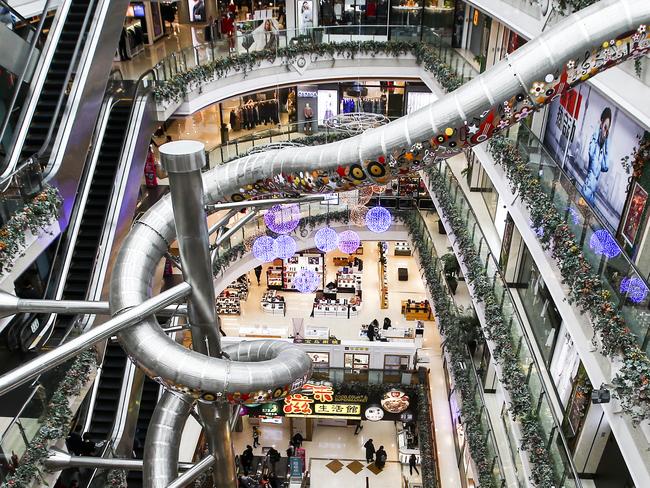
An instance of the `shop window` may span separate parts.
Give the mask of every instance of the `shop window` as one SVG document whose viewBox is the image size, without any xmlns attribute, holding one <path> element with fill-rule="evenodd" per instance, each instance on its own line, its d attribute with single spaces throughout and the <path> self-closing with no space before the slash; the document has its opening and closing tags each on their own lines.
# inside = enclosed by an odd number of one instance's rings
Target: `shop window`
<svg viewBox="0 0 650 488">
<path fill-rule="evenodd" d="M 314 368 L 319 369 L 329 368 L 329 352 L 307 352 L 312 361 Z"/>
<path fill-rule="evenodd" d="M 344 357 L 344 365 L 346 369 L 357 370 L 365 370 L 369 369 L 369 354 L 346 353 Z"/>
<path fill-rule="evenodd" d="M 409 356 L 399 355 L 384 355 L 384 370 L 400 370 L 404 371 L 409 369 Z"/>
</svg>

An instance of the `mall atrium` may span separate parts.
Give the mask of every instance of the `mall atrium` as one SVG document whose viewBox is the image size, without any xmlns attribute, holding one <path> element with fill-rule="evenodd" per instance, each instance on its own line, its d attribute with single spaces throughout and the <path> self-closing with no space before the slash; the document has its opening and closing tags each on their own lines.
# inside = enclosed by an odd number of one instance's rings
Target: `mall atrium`
<svg viewBox="0 0 650 488">
<path fill-rule="evenodd" d="M 0 0 L 0 488 L 333 488 L 650 488 L 650 0 Z"/>
</svg>

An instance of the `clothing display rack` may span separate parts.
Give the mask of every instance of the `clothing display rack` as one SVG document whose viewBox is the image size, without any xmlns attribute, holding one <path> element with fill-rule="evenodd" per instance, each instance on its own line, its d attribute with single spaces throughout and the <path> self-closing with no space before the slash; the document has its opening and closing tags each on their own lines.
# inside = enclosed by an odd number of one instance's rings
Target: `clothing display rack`
<svg viewBox="0 0 650 488">
<path fill-rule="evenodd" d="M 387 109 L 387 96 L 383 94 L 379 97 L 344 97 L 341 101 L 341 112 L 345 113 L 362 112 L 386 115 Z"/>
<path fill-rule="evenodd" d="M 229 116 L 230 128 L 231 131 L 239 131 L 243 129 L 252 129 L 259 125 L 273 124 L 277 125 L 280 121 L 279 116 L 279 107 L 277 99 L 273 98 L 268 100 L 256 101 L 250 100 L 240 106 L 241 107 L 231 109 Z"/>
<path fill-rule="evenodd" d="M 124 41 L 127 54 L 129 58 L 132 58 L 140 53 L 144 50 L 144 34 L 141 21 L 141 19 L 128 19 L 126 24 L 123 26 L 124 34 Z M 119 51 L 115 59 L 120 61 Z"/>
</svg>

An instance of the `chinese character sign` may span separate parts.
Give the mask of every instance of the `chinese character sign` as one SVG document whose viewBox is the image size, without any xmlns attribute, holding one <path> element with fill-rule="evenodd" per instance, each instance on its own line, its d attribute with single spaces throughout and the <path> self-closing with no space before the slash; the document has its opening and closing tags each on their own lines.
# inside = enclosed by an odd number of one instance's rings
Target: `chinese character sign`
<svg viewBox="0 0 650 488">
<path fill-rule="evenodd" d="M 303 391 L 307 394 L 311 393 L 316 401 L 323 402 L 332 402 L 334 393 L 331 385 L 306 383 L 303 387 Z"/>
<path fill-rule="evenodd" d="M 295 414 L 312 415 L 312 410 L 311 405 L 314 401 L 314 400 L 301 394 L 295 394 L 285 397 L 283 410 L 285 414 Z"/>
</svg>

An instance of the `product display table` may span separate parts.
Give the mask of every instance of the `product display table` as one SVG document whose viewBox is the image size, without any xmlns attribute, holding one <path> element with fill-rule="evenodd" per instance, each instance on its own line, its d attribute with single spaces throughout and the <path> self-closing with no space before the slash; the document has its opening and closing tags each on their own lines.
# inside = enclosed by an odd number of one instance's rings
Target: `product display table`
<svg viewBox="0 0 650 488">
<path fill-rule="evenodd" d="M 428 301 L 422 302 L 418 302 L 403 300 L 401 304 L 401 313 L 405 316 L 406 320 L 430 320 L 432 316 L 431 308 Z"/>
<path fill-rule="evenodd" d="M 272 338 L 281 338 L 287 336 L 287 328 L 271 328 L 264 326 L 259 326 L 257 327 L 241 327 L 238 329 L 240 337 L 249 337 Z"/>
</svg>

